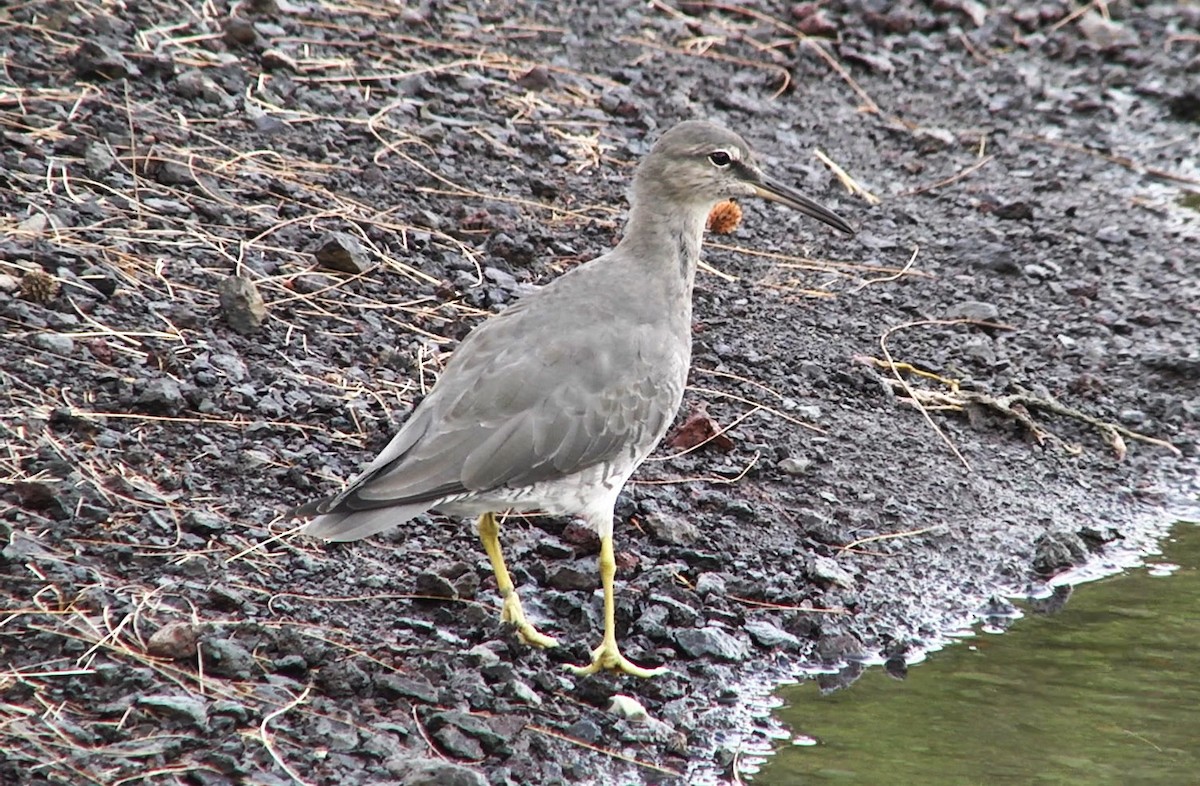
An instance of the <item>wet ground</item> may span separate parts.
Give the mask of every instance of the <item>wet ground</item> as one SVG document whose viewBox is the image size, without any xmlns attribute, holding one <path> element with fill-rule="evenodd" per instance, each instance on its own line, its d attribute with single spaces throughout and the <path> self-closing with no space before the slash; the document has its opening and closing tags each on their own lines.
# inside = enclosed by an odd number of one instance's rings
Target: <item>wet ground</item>
<svg viewBox="0 0 1200 786">
<path fill-rule="evenodd" d="M 1200 690 L 1190 678 L 1197 656 L 1194 610 L 1200 599 L 1200 525 L 1187 521 L 1173 528 L 1162 549 L 1142 564 L 1078 587 L 1060 583 L 1054 594 L 993 616 L 962 641 L 911 670 L 903 684 L 889 678 L 883 670 L 872 670 L 849 691 L 821 694 L 811 682 L 784 691 L 791 705 L 780 713 L 797 734 L 753 779 L 757 785 L 838 783 L 1017 784 L 1179 784 L 1191 781 L 1200 762 L 1192 721 Z"/>
<path fill-rule="evenodd" d="M 0 781 L 110 784 L 132 777 L 167 783 L 556 783 L 670 781 L 678 773 L 730 773 L 733 733 L 747 731 L 738 686 L 812 662 L 849 664 L 881 654 L 894 664 L 1009 591 L 1139 534 L 1195 472 L 1200 418 L 1198 156 L 1200 12 L 1163 2 L 1075 15 L 1065 3 L 989 10 L 973 2 L 714 5 L 393 5 L 267 2 L 145 5 L 118 13 L 98 2 L 10 4 L 0 11 L 0 222 L 0 385 L 4 622 L 0 632 Z M 660 450 L 625 493 L 618 509 L 619 627 L 629 657 L 673 670 L 655 680 L 568 677 L 558 664 L 582 660 L 600 633 L 594 538 L 564 520 L 509 520 L 505 544 L 529 613 L 566 646 L 546 653 L 526 650 L 499 623 L 491 572 L 467 525 L 433 517 L 364 543 L 331 548 L 288 534 L 287 508 L 337 487 L 385 442 L 473 323 L 616 241 L 631 169 L 666 126 L 703 116 L 744 132 L 768 169 L 839 211 L 861 229 L 851 240 L 770 206 L 750 203 L 736 233 L 711 239 L 696 294 L 695 365 L 685 411 L 704 405 L 733 445 Z M 636 698 L 651 720 L 623 718 L 608 710 L 616 694 Z M 848 193 L 815 148 L 871 196 Z"/>
</svg>

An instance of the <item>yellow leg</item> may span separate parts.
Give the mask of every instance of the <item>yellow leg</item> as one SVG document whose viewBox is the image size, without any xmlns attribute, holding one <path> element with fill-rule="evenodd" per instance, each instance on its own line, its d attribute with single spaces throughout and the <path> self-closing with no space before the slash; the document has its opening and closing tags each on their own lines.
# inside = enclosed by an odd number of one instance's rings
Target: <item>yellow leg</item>
<svg viewBox="0 0 1200 786">
<path fill-rule="evenodd" d="M 499 592 L 503 600 L 501 619 L 514 625 L 521 639 L 527 644 L 541 648 L 557 647 L 557 640 L 538 631 L 526 618 L 518 595 L 507 569 L 501 550 L 499 539 L 499 526 L 493 513 L 484 513 L 479 517 L 477 526 L 479 536 L 488 555 L 497 581 Z"/>
<path fill-rule="evenodd" d="M 620 653 L 616 639 L 614 582 L 616 569 L 612 535 L 601 538 L 601 549 L 599 563 L 604 596 L 604 633 L 602 642 L 592 653 L 593 659 L 591 663 L 585 666 L 569 666 L 564 667 L 578 675 L 582 676 L 596 673 L 603 669 L 611 670 L 645 678 L 661 675 L 669 670 L 665 667 L 649 669 L 638 666 L 627 659 Z"/>
</svg>

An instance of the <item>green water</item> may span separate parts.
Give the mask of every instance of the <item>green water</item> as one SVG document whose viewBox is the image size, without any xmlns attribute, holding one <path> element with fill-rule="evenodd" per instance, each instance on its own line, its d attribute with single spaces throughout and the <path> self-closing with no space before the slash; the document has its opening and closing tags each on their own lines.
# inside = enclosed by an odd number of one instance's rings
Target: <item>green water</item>
<svg viewBox="0 0 1200 786">
<path fill-rule="evenodd" d="M 894 680 L 875 667 L 848 689 L 822 697 L 810 681 L 785 690 L 787 705 L 778 715 L 796 736 L 817 741 L 812 745 L 785 744 L 752 779 L 755 786 L 802 784 L 1040 784 L 1096 785 L 1101 784 L 1200 784 L 1200 526 L 1182 523 L 1146 566 L 1078 587 L 1062 611 L 1047 616 L 1028 613 L 1002 635 L 982 634 L 933 654 L 926 662 L 910 668 L 906 681 Z"/>
</svg>

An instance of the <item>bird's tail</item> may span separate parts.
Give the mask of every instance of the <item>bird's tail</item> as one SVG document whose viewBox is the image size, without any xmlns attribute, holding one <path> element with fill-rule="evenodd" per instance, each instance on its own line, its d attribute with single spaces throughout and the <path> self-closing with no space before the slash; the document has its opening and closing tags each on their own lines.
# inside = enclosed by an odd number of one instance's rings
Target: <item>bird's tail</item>
<svg viewBox="0 0 1200 786">
<path fill-rule="evenodd" d="M 304 528 L 303 533 L 309 536 L 339 542 L 359 540 L 402 524 L 416 516 L 429 510 L 431 506 L 427 502 L 409 505 L 397 505 L 357 511 L 334 511 L 318 515 Z M 292 514 L 299 516 L 310 515 L 317 512 L 323 500 L 297 508 Z"/>
</svg>

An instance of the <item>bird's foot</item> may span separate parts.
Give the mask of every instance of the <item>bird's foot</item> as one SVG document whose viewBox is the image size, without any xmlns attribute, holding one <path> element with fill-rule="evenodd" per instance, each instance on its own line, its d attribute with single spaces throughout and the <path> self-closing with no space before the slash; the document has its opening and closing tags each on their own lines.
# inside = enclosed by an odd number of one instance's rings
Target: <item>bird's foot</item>
<svg viewBox="0 0 1200 786">
<path fill-rule="evenodd" d="M 515 589 L 504 598 L 501 619 L 514 625 L 521 640 L 528 645 L 539 648 L 551 648 L 557 646 L 557 641 L 552 637 L 544 634 L 537 630 L 527 619 Z"/>
<path fill-rule="evenodd" d="M 602 670 L 608 670 L 623 673 L 642 678 L 648 678 L 664 674 L 670 671 L 665 667 L 647 668 L 636 665 L 630 661 L 621 654 L 615 641 L 606 638 L 592 653 L 593 659 L 591 663 L 585 666 L 567 665 L 563 667 L 578 676 L 584 676 L 597 673 Z"/>
</svg>

